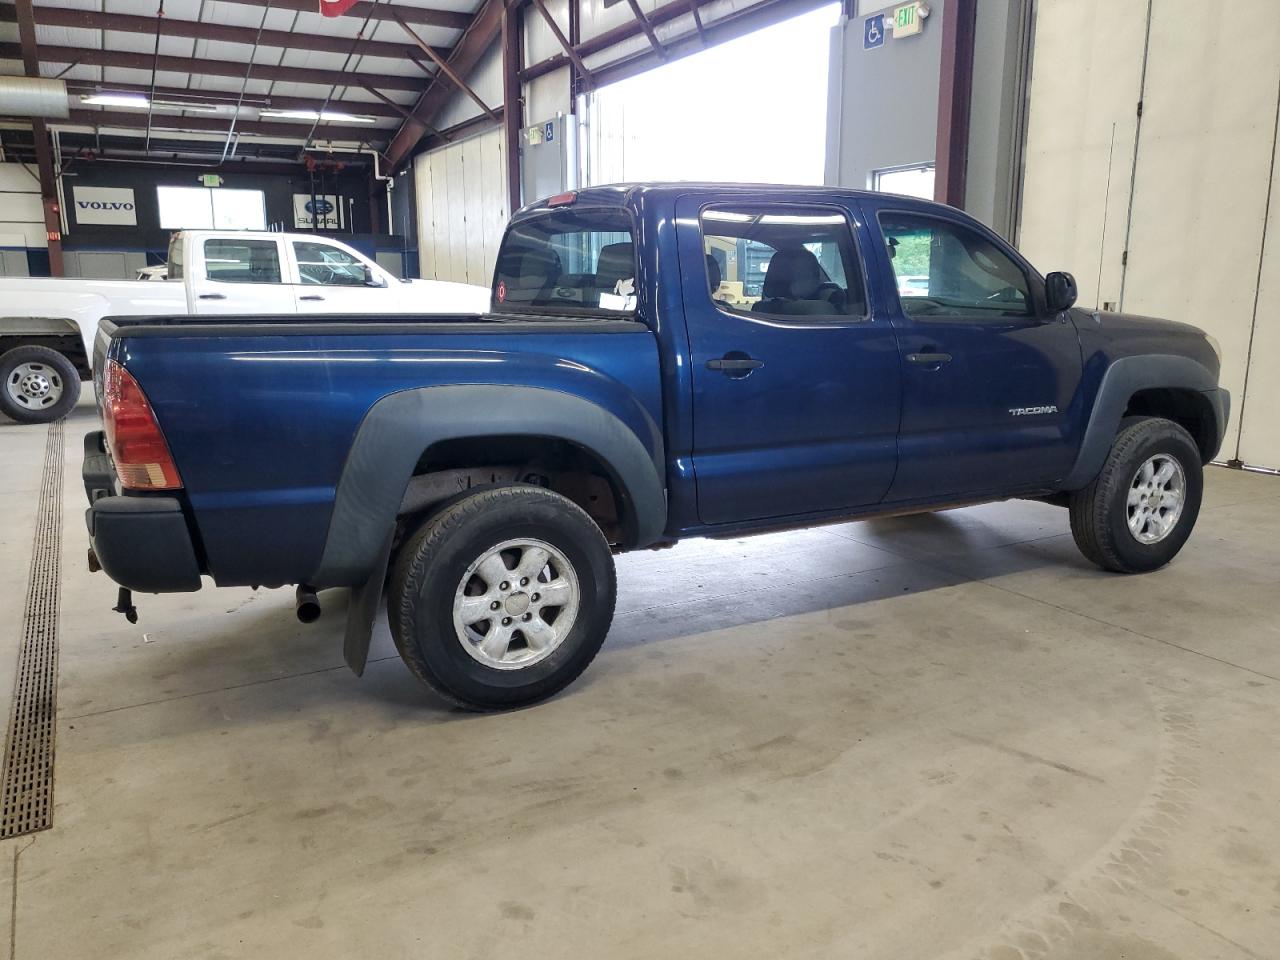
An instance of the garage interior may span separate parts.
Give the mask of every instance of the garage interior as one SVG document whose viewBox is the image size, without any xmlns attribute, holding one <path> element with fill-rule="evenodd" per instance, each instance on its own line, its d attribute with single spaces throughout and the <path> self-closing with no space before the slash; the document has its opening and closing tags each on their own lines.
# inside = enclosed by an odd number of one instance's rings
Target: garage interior
<svg viewBox="0 0 1280 960">
<path fill-rule="evenodd" d="M 396 276 L 490 286 L 505 223 L 524 203 L 594 185 L 660 179 L 792 181 L 923 196 L 966 210 L 1044 269 L 1073 272 L 1081 306 L 1192 322 L 1219 340 L 1231 415 L 1191 541 L 1168 567 L 1138 577 L 1101 572 L 1075 550 L 1065 509 L 1026 499 L 619 554 L 617 611 L 601 654 L 572 688 L 539 705 L 507 712 L 465 713 L 432 696 L 403 666 L 381 611 L 363 678 L 343 664 L 346 590 L 325 591 L 319 624 L 299 623 L 290 587 L 139 596 L 136 625 L 114 612 L 116 585 L 89 567 L 80 467 L 84 435 L 100 426 L 90 383 L 67 418 L 48 425 L 0 422 L 0 689 L 8 725 L 0 818 L 0 949 L 11 958 L 746 956 L 1196 960 L 1280 955 L 1280 733 L 1280 217 L 1273 202 L 1280 114 L 1280 8 L 1270 0 L 1240 0 L 1226 15 L 1183 0 L 845 0 L 400 0 L 333 4 L 328 0 L 20 0 L 0 3 L 0 276 L 127 279 L 164 264 L 172 231 L 216 226 L 229 190 L 248 196 L 246 227 L 336 238 Z M 125 192 L 130 208 L 104 217 L 81 202 Z M 914 12 L 913 29 L 876 37 L 902 7 Z"/>
</svg>

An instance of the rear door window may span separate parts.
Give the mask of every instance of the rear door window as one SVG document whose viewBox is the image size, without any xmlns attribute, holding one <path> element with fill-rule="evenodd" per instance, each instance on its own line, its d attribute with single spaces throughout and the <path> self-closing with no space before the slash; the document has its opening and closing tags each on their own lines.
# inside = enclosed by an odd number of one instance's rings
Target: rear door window
<svg viewBox="0 0 1280 960">
<path fill-rule="evenodd" d="M 702 212 L 701 220 L 708 289 L 717 306 L 730 312 L 790 319 L 862 319 L 868 314 L 862 270 L 848 220 L 841 212 L 828 208 L 774 207 L 745 204 L 709 207 Z"/>
<path fill-rule="evenodd" d="M 630 215 L 619 208 L 560 208 L 533 215 L 512 225 L 506 233 L 497 261 L 492 301 L 496 312 L 613 315 L 634 313 L 637 298 L 635 250 Z"/>
<path fill-rule="evenodd" d="M 278 244 L 273 240 L 235 239 L 207 239 L 204 244 L 205 266 L 208 279 L 212 281 L 238 283 L 278 284 L 282 282 L 280 259 Z"/>
</svg>

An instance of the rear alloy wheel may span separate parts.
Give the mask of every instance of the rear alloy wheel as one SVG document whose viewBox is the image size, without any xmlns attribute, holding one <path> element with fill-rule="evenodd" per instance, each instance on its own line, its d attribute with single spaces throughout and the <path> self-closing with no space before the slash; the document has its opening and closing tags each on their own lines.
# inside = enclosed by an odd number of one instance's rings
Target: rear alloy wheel
<svg viewBox="0 0 1280 960">
<path fill-rule="evenodd" d="M 392 634 L 402 658 L 416 676 L 455 705 L 477 710 L 509 708 L 544 699 L 564 688 L 584 670 L 601 646 L 612 620 L 616 591 L 614 565 L 609 545 L 595 522 L 576 504 L 555 493 L 532 485 L 483 488 L 454 500 L 429 519 L 401 547 L 388 589 L 388 613 Z"/>
<path fill-rule="evenodd" d="M 1197 519 L 1203 491 L 1203 473 L 1199 450 L 1184 427 L 1162 418 L 1140 418 L 1123 423 L 1099 475 L 1089 486 L 1070 495 L 1071 532 L 1085 557 L 1107 570 L 1128 573 L 1147 572 L 1167 564 L 1185 544 Z"/>
<path fill-rule="evenodd" d="M 0 355 L 0 412 L 21 423 L 45 423 L 62 419 L 79 400 L 80 382 L 78 371 L 66 357 L 54 350 L 40 346 L 20 346 Z"/>
</svg>

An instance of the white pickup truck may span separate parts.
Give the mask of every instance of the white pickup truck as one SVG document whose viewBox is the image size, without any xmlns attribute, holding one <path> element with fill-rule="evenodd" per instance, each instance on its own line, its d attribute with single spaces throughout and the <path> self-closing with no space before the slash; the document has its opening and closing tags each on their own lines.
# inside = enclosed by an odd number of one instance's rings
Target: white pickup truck
<svg viewBox="0 0 1280 960">
<path fill-rule="evenodd" d="M 91 360 L 98 321 L 104 317 L 145 315 L 471 313 L 489 311 L 489 288 L 443 281 L 401 280 L 355 250 L 335 240 L 314 235 L 267 232 L 185 231 L 174 234 L 168 249 L 167 280 L 99 280 L 56 278 L 0 278 L 0 412 L 19 422 L 49 422 L 63 417 L 78 401 L 81 381 L 91 379 Z"/>
</svg>

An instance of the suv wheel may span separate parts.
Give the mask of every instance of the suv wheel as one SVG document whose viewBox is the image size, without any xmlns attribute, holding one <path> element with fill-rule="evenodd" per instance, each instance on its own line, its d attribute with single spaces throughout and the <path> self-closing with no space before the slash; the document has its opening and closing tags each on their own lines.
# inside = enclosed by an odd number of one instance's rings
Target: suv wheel
<svg viewBox="0 0 1280 960">
<path fill-rule="evenodd" d="M 449 701 L 466 709 L 484 710 L 514 707 L 550 697 L 576 679 L 599 651 L 611 623 L 617 591 L 611 549 L 597 525 L 581 508 L 562 496 L 534 486 L 507 486 L 483 489 L 454 500 L 417 530 L 399 551 L 389 588 L 388 608 L 391 631 L 402 658 L 416 676 Z"/>
<path fill-rule="evenodd" d="M 1125 573 L 1147 572 L 1168 564 L 1187 540 L 1198 516 L 1203 490 L 1203 473 L 1199 450 L 1186 430 L 1177 424 L 1160 418 L 1126 419 L 1099 474 L 1089 486 L 1070 495 L 1070 518 L 1073 537 L 1084 556 L 1105 569 Z"/>
<path fill-rule="evenodd" d="M 43 346 L 20 346 L 0 355 L 0 412 L 21 423 L 44 423 L 56 421 L 66 416 L 78 401 L 80 393 L 80 376 L 72 362 L 56 351 Z"/>
</svg>

